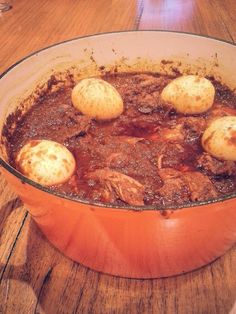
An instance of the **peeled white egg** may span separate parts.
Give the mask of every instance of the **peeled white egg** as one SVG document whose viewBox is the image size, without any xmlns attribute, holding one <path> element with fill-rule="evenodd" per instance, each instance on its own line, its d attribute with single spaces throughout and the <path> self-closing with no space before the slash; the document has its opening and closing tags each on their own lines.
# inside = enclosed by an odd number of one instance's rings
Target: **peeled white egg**
<svg viewBox="0 0 236 314">
<path fill-rule="evenodd" d="M 181 113 L 188 114 L 197 114 L 202 113 L 208 110 L 212 105 L 214 100 L 215 92 L 214 86 L 212 84 L 208 79 L 194 75 L 185 75 L 187 76 L 182 76 L 171 81 L 163 90 L 161 94 L 161 98 L 166 102 L 172 104 L 176 111 Z"/>
<path fill-rule="evenodd" d="M 219 159 L 225 160 L 236 161 L 236 116 L 227 116 L 214 120 L 204 132 L 202 138 L 202 145 L 205 150 L 210 154 L 215 157 Z"/>
<path fill-rule="evenodd" d="M 70 178 L 73 173 L 75 169 L 76 163 L 74 158 L 71 152 L 64 146 L 56 142 L 47 140 L 32 140 L 24 145 L 21 149 L 17 155 L 16 160 L 17 165 L 20 171 L 26 176 L 34 181 L 43 185 L 47 186 L 59 184 L 65 182 Z"/>
<path fill-rule="evenodd" d="M 75 108 L 85 115 L 98 120 L 105 120 L 117 118 L 123 111 L 123 101 L 120 95 L 116 89 L 112 85 L 105 81 L 101 79 L 94 78 L 82 79 L 73 89 L 72 92 L 72 102 Z"/>
</svg>

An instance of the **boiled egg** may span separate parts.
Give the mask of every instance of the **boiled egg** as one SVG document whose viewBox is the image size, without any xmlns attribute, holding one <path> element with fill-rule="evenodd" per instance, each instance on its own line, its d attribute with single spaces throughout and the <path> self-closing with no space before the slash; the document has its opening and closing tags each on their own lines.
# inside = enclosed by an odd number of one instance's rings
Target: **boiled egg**
<svg viewBox="0 0 236 314">
<path fill-rule="evenodd" d="M 82 79 L 73 89 L 72 92 L 72 102 L 75 108 L 79 110 L 83 114 L 92 118 L 99 120 L 107 120 L 117 118 L 122 113 L 124 108 L 122 99 L 120 95 L 116 89 L 112 85 L 105 81 L 101 79 L 93 78 Z"/>
<path fill-rule="evenodd" d="M 161 94 L 162 101 L 172 104 L 171 105 L 175 108 L 177 112 L 185 114 L 199 114 L 207 111 L 212 105 L 214 100 L 215 92 L 214 87 L 210 81 L 206 78 L 194 75 L 186 75 L 175 79 L 170 82 L 163 90 Z"/>
<path fill-rule="evenodd" d="M 219 159 L 225 160 L 236 161 L 236 116 L 227 116 L 216 119 L 212 122 L 203 134 L 202 139 L 202 145 L 205 150 L 210 154 L 215 157 Z"/>
<path fill-rule="evenodd" d="M 76 163 L 74 158 L 71 152 L 64 146 L 56 142 L 47 140 L 32 140 L 21 148 L 17 155 L 16 159 L 16 163 L 20 171 L 26 176 L 36 182 L 46 186 L 56 185 L 67 181 L 71 176 L 75 170 Z"/>
</svg>

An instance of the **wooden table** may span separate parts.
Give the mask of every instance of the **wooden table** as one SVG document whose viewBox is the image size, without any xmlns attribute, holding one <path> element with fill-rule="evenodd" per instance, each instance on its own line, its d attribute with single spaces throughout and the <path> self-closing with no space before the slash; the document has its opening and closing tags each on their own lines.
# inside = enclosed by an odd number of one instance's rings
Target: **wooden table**
<svg viewBox="0 0 236 314">
<path fill-rule="evenodd" d="M 213 263 L 199 270 L 178 277 L 156 280 L 135 280 L 116 278 L 95 272 L 69 260 L 48 243 L 29 216 L 20 200 L 14 195 L 5 181 L 0 178 L 0 313 L 18 314 L 39 313 L 186 313 L 229 313 L 236 299 L 236 247 Z M 185 31 L 221 38 L 232 42 L 236 42 L 236 7 L 235 0 L 141 0 L 137 1 L 133 0 L 50 0 L 13 0 L 13 9 L 0 15 L 0 73 L 19 59 L 38 49 L 63 40 L 87 34 L 119 30 L 144 29 L 163 29 Z M 231 312 L 236 313 L 236 309 Z"/>
</svg>

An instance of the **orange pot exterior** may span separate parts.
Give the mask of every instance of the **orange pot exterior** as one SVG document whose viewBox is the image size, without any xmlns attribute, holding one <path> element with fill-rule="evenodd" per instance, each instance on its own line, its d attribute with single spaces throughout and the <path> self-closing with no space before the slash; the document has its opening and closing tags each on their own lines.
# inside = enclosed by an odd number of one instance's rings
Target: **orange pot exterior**
<svg viewBox="0 0 236 314">
<path fill-rule="evenodd" d="M 114 275 L 135 278 L 154 278 L 170 276 L 190 271 L 211 262 L 229 249 L 236 242 L 236 220 L 235 199 L 231 199 L 220 202 L 172 211 L 166 216 L 159 211 L 151 210 L 136 211 L 121 209 L 114 209 L 89 205 L 58 197 L 40 190 L 22 181 L 6 170 L 2 168 L 2 172 L 8 181 L 25 203 L 27 208 L 42 231 L 51 242 L 67 256 L 95 270 Z"/>
</svg>

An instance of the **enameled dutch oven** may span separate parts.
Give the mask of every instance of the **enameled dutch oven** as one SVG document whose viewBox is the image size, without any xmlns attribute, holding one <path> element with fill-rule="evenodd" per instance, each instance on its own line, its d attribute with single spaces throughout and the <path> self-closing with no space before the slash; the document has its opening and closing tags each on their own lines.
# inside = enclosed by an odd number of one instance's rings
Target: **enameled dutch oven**
<svg viewBox="0 0 236 314">
<path fill-rule="evenodd" d="M 119 276 L 134 278 L 155 278 L 175 275 L 190 271 L 209 263 L 227 251 L 236 242 L 236 203 L 235 194 L 211 201 L 191 204 L 176 208 L 169 208 L 118 206 L 106 205 L 60 195 L 26 178 L 8 164 L 3 143 L 2 143 L 0 166 L 2 172 L 9 183 L 24 202 L 31 215 L 47 238 L 67 256 L 95 270 Z M 0 82 L 0 106 L 1 130 L 7 116 L 16 109 L 23 98 L 29 99 L 28 108 L 30 105 L 31 95 L 37 86 L 42 88 L 52 73 L 62 76 L 72 72 L 75 77 L 94 75 L 107 71 L 156 70 L 166 74 L 177 70 L 183 73 L 197 73 L 214 76 L 227 84 L 232 88 L 236 88 L 236 46 L 226 42 L 190 34 L 160 31 L 134 31 L 102 34 L 75 39 L 54 45 L 33 54 L 20 61 L 2 74 Z"/>
</svg>

